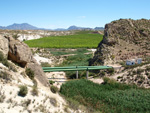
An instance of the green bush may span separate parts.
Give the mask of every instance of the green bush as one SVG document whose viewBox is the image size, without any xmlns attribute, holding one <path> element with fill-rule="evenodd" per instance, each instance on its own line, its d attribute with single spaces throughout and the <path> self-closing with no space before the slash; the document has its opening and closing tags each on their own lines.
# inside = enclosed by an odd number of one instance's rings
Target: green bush
<svg viewBox="0 0 150 113">
<path fill-rule="evenodd" d="M 6 72 L 1 71 L 0 74 L 0 78 L 7 80 L 10 80 L 10 75 Z"/>
<path fill-rule="evenodd" d="M 103 71 L 101 71 L 100 74 L 101 77 L 105 76 L 105 72 Z"/>
<path fill-rule="evenodd" d="M 32 80 L 34 79 L 34 71 L 33 71 L 29 68 L 27 68 L 25 72 L 26 72 L 27 76 Z"/>
<path fill-rule="evenodd" d="M 48 98 L 50 99 L 50 103 L 55 107 L 57 107 L 57 100 L 54 98 Z"/>
<path fill-rule="evenodd" d="M 36 86 L 33 86 L 32 89 L 32 95 L 34 96 L 38 96 L 38 90 Z"/>
<path fill-rule="evenodd" d="M 32 80 L 34 84 L 32 88 L 32 91 L 31 92 L 33 96 L 38 96 L 38 95 L 37 82 L 35 79 Z"/>
<path fill-rule="evenodd" d="M 49 79 L 49 82 L 52 86 L 55 82 L 51 80 L 50 81 Z"/>
<path fill-rule="evenodd" d="M 3 61 L 4 59 L 3 53 L 0 51 L 0 61 Z"/>
<path fill-rule="evenodd" d="M 108 69 L 107 70 L 108 74 L 112 74 L 110 75 L 114 74 L 114 68 L 110 68 Z"/>
<path fill-rule="evenodd" d="M 15 68 L 16 67 L 11 64 L 9 64 L 9 69 L 15 72 L 17 72 L 17 69 Z"/>
<path fill-rule="evenodd" d="M 66 77 L 69 79 L 76 79 L 76 71 L 67 71 L 66 73 Z M 85 78 L 86 76 L 86 71 L 78 71 L 78 78 Z M 94 74 L 93 73 L 89 73 L 89 76 L 93 76 Z"/>
<path fill-rule="evenodd" d="M 9 67 L 10 64 L 9 63 L 7 60 L 8 59 L 3 59 L 2 64 L 6 66 L 7 67 Z"/>
<path fill-rule="evenodd" d="M 111 78 L 105 77 L 103 77 L 104 84 L 107 84 L 110 79 Z"/>
<path fill-rule="evenodd" d="M 41 62 L 41 67 L 51 67 L 51 65 L 49 63 L 45 62 Z"/>
<path fill-rule="evenodd" d="M 146 71 L 150 71 L 150 66 L 146 66 Z"/>
<path fill-rule="evenodd" d="M 18 33 L 15 34 L 11 36 L 16 40 L 20 37 L 18 34 Z"/>
<path fill-rule="evenodd" d="M 15 72 L 17 72 L 16 68 L 11 64 L 10 64 L 6 58 L 4 58 L 3 54 L 0 50 L 0 62 L 11 70 Z"/>
<path fill-rule="evenodd" d="M 9 63 L 5 57 L 4 59 L 4 56 L 2 52 L 0 50 L 0 62 L 7 67 L 9 67 Z"/>
<path fill-rule="evenodd" d="M 28 91 L 28 90 L 27 86 L 23 85 L 19 87 L 20 89 L 18 93 L 19 96 L 25 97 L 27 95 Z"/>
<path fill-rule="evenodd" d="M 53 93 L 57 93 L 58 92 L 58 88 L 55 86 L 51 86 L 50 88 Z"/>
<path fill-rule="evenodd" d="M 122 76 L 118 76 L 117 79 L 119 79 L 124 78 Z"/>
<path fill-rule="evenodd" d="M 137 69 L 137 74 L 140 75 L 143 71 L 144 73 L 144 69 Z"/>
</svg>

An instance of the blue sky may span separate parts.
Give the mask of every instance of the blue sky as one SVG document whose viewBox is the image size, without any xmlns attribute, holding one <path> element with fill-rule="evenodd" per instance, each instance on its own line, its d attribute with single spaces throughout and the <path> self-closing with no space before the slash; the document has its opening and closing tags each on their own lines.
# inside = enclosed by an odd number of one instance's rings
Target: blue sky
<svg viewBox="0 0 150 113">
<path fill-rule="evenodd" d="M 15 23 L 28 23 L 35 26 L 43 28 L 67 28 L 72 25 L 74 25 L 84 27 L 91 27 L 93 28 L 97 26 L 102 27 L 107 23 L 109 23 L 114 20 L 117 20 L 121 18 L 142 19 L 140 18 L 150 19 L 150 0 L 0 0 L 0 26 L 6 26 Z"/>
</svg>

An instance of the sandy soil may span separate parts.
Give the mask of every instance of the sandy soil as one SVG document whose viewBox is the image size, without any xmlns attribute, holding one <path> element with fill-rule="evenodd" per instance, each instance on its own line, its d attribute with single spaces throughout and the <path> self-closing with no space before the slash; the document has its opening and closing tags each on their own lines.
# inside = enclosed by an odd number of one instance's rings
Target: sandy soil
<svg viewBox="0 0 150 113">
<path fill-rule="evenodd" d="M 67 107 L 68 106 L 66 102 L 59 94 L 55 94 L 51 92 L 49 87 L 45 87 L 37 81 L 38 82 L 38 86 L 37 88 L 38 92 L 38 96 L 33 96 L 32 93 L 33 82 L 26 76 L 21 74 L 24 70 L 23 68 L 17 67 L 18 72 L 7 71 L 6 69 L 5 69 L 7 73 L 11 74 L 12 76 L 11 80 L 6 82 L 6 80 L 0 79 L 0 113 L 30 113 L 28 112 L 37 113 L 44 113 L 42 112 L 49 113 L 56 113 L 54 112 L 62 113 L 66 113 L 66 109 L 68 113 L 72 112 L 74 111 Z M 24 85 L 27 86 L 28 90 L 28 92 L 26 96 L 24 97 L 18 96 L 19 87 L 20 85 Z M 1 67 L 0 73 L 3 69 L 4 71 L 5 66 L 2 66 L 4 65 L 0 63 L 0 69 Z"/>
<path fill-rule="evenodd" d="M 52 60 L 47 58 L 41 57 L 37 54 L 35 54 L 34 57 L 38 63 L 39 64 L 41 64 L 41 62 L 46 62 L 50 64 L 54 63 L 52 61 Z"/>
</svg>

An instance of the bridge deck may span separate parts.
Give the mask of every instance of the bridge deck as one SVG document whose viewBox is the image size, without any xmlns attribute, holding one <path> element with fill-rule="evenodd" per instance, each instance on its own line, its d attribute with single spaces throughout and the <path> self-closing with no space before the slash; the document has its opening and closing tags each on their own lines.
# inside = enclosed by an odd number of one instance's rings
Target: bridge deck
<svg viewBox="0 0 150 113">
<path fill-rule="evenodd" d="M 113 67 L 109 66 L 71 66 L 69 67 L 43 67 L 43 71 L 46 72 L 53 72 L 66 71 L 77 71 L 88 70 L 86 71 L 91 70 L 96 70 L 105 69 L 109 69 Z"/>
</svg>

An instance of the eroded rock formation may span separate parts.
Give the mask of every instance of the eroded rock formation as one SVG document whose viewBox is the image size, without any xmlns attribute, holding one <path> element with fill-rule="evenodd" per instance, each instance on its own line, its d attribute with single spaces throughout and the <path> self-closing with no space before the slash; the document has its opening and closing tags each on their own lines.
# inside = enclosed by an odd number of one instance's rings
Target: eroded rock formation
<svg viewBox="0 0 150 113">
<path fill-rule="evenodd" d="M 25 67 L 27 63 L 31 62 L 33 58 L 32 57 L 32 53 L 29 47 L 24 43 L 14 39 L 15 38 L 9 37 L 5 37 L 7 38 L 9 42 L 9 46 L 8 59 L 12 60 L 14 62 L 18 63 L 20 66 Z"/>
<path fill-rule="evenodd" d="M 93 58 L 90 63 L 90 65 L 106 65 L 112 63 L 118 62 L 122 60 L 130 59 L 138 57 L 144 57 L 150 53 L 150 20 L 143 19 L 139 20 L 125 19 L 119 19 L 121 20 L 114 21 L 110 23 L 105 25 L 105 27 L 103 41 L 99 43 L 97 50 Z"/>
<path fill-rule="evenodd" d="M 29 47 L 24 43 L 19 41 L 20 40 L 15 40 L 14 38 L 7 36 L 6 35 L 5 40 L 7 40 L 5 43 L 3 40 L 3 45 L 6 45 L 4 44 L 9 45 L 9 48 L 7 52 L 8 56 L 8 59 L 16 63 L 22 67 L 25 68 L 31 68 L 32 71 L 34 71 L 35 76 L 42 84 L 46 86 L 48 82 L 47 83 L 47 79 L 41 67 L 36 61 L 33 57 L 32 53 Z M 2 47 L 4 48 L 2 45 L 1 49 Z"/>
</svg>

